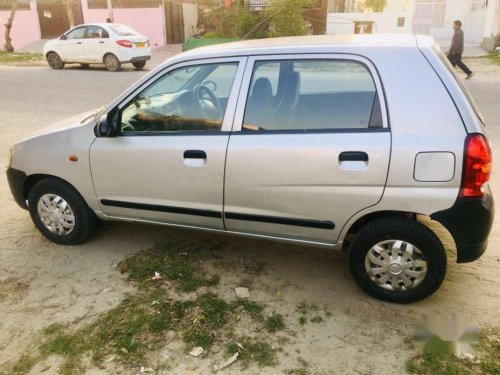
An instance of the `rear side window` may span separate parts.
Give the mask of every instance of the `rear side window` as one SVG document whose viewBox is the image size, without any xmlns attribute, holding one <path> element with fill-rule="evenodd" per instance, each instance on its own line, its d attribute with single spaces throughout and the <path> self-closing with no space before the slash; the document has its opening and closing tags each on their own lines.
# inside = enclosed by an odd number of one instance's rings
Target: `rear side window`
<svg viewBox="0 0 500 375">
<path fill-rule="evenodd" d="M 382 117 L 376 87 L 370 72 L 365 65 L 356 61 L 344 60 L 281 60 L 279 61 L 259 61 L 255 65 L 245 111 L 243 129 L 249 131 L 268 131 L 279 130 L 304 131 L 311 130 L 366 129 L 374 127 L 382 127 Z"/>
<path fill-rule="evenodd" d="M 125 25 L 120 25 L 114 24 L 116 25 L 110 25 L 109 27 L 119 36 L 130 36 L 139 35 L 135 30 Z"/>
<path fill-rule="evenodd" d="M 89 39 L 90 38 L 109 38 L 109 35 L 107 31 L 102 28 L 98 26 L 87 26 L 86 29 L 85 34 L 85 38 Z"/>
</svg>

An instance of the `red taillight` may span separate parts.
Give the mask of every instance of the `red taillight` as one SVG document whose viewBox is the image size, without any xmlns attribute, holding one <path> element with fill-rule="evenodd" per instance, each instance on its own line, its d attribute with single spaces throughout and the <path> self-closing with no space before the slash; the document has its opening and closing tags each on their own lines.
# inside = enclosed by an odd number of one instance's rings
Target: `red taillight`
<svg viewBox="0 0 500 375">
<path fill-rule="evenodd" d="M 465 145 L 464 164 L 462 183 L 459 196 L 463 198 L 482 197 L 484 193 L 482 190 L 483 185 L 489 181 L 492 163 L 492 159 L 491 150 L 485 137 L 480 134 L 471 134 L 466 139 Z"/>
<path fill-rule="evenodd" d="M 131 41 L 127 40 L 117 40 L 116 43 L 121 46 L 127 48 L 132 48 L 133 44 Z"/>
</svg>

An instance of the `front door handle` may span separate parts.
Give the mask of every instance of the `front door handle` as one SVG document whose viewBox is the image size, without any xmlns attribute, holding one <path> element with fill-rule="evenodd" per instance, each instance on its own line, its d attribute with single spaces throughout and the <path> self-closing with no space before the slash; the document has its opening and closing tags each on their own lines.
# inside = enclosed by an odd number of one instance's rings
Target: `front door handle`
<svg viewBox="0 0 500 375">
<path fill-rule="evenodd" d="M 82 42 L 76 42 L 76 44 L 82 44 Z"/>
<path fill-rule="evenodd" d="M 97 43 L 102 43 L 100 44 L 106 43 L 104 41 L 100 41 Z"/>
<path fill-rule="evenodd" d="M 339 161 L 341 162 L 346 161 L 358 161 L 367 162 L 369 158 L 368 159 L 368 155 L 366 152 L 350 151 L 346 151 L 348 152 L 344 152 L 340 153 L 339 157 Z"/>
<path fill-rule="evenodd" d="M 184 159 L 202 159 L 206 160 L 207 158 L 205 151 L 199 150 L 186 150 L 184 153 Z"/>
</svg>

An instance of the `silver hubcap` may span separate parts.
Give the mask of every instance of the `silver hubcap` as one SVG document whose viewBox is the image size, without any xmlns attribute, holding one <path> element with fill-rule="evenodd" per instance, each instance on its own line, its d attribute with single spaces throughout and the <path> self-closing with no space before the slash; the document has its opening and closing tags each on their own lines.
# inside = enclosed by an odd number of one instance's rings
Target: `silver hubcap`
<svg viewBox="0 0 500 375">
<path fill-rule="evenodd" d="M 418 248 L 407 242 L 399 240 L 388 240 L 377 243 L 369 250 L 365 258 L 365 269 L 372 281 L 384 289 L 395 291 L 404 291 L 415 287 L 423 281 L 427 272 L 427 262 Z"/>
<path fill-rule="evenodd" d="M 106 65 L 107 65 L 109 69 L 114 70 L 117 68 L 116 60 L 112 56 L 108 56 L 107 58 L 106 56 Z"/>
<path fill-rule="evenodd" d="M 60 235 L 68 235 L 73 231 L 75 224 L 75 216 L 69 204 L 61 197 L 55 194 L 45 194 L 38 200 L 37 210 L 40 220 L 47 229 L 53 233 Z"/>
</svg>

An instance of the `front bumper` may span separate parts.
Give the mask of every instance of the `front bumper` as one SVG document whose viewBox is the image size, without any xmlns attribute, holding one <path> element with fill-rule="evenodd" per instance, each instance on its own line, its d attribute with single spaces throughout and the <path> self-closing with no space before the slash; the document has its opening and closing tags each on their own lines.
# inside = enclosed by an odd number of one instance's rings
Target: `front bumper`
<svg viewBox="0 0 500 375">
<path fill-rule="evenodd" d="M 24 193 L 24 184 L 27 177 L 26 173 L 16 169 L 8 167 L 7 172 L 7 178 L 9 185 L 10 189 L 15 200 L 22 209 L 28 209 L 25 198 Z"/>
<path fill-rule="evenodd" d="M 471 199 L 458 199 L 452 207 L 446 210 L 440 211 L 431 215 L 431 219 L 438 221 L 446 227 L 454 239 L 457 250 L 457 263 L 465 263 L 477 260 L 485 252 L 488 242 L 488 238 L 494 219 L 494 201 L 489 186 L 483 198 Z"/>
</svg>

